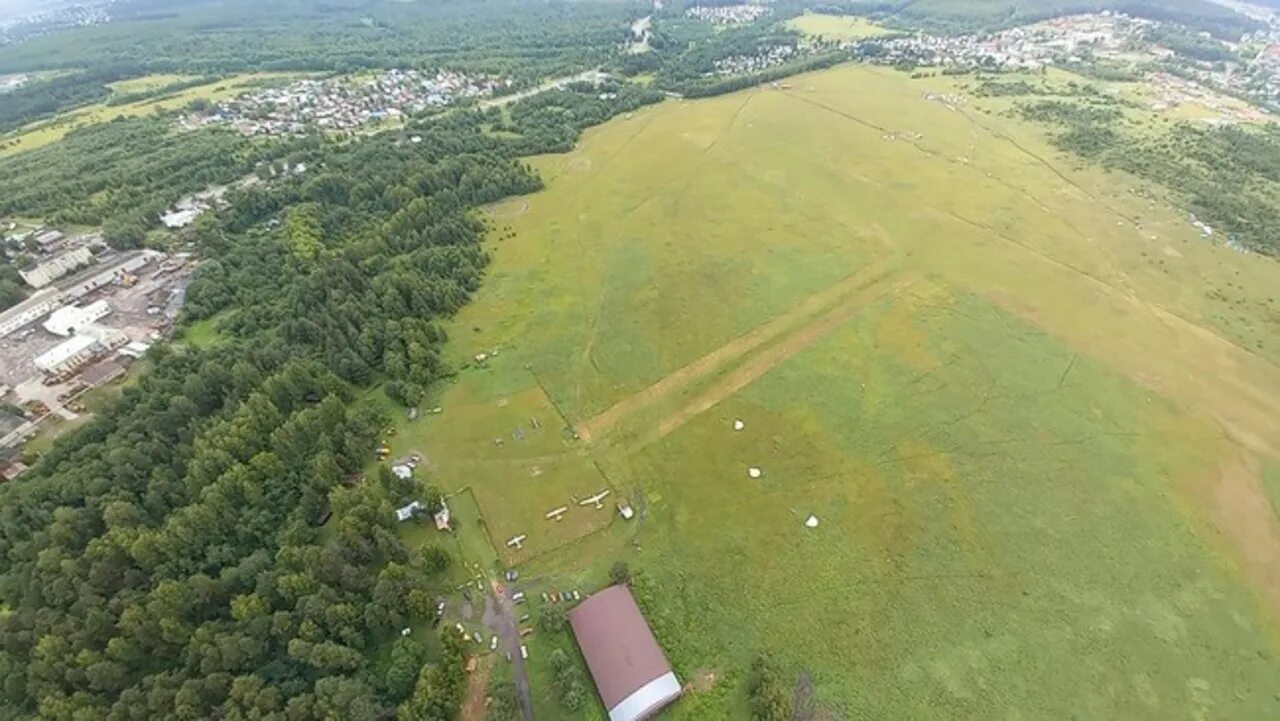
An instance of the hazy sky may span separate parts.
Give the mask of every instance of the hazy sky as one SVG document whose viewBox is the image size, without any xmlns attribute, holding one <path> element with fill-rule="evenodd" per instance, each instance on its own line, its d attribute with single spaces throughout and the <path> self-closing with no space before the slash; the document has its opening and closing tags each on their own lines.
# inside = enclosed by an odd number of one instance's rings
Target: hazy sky
<svg viewBox="0 0 1280 721">
<path fill-rule="evenodd" d="M 0 0 L 0 16 L 7 16 L 29 11 L 44 6 L 62 6 L 74 4 L 73 0 Z"/>
</svg>

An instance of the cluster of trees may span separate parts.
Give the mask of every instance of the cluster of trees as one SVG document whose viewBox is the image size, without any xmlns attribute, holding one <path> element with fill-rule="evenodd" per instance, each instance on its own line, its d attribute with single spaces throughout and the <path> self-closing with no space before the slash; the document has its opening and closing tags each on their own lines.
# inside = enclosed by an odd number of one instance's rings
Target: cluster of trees
<svg viewBox="0 0 1280 721">
<path fill-rule="evenodd" d="M 588 697 L 588 691 L 584 674 L 579 664 L 574 661 L 564 650 L 558 648 L 551 651 L 548 657 L 548 663 L 553 673 L 553 686 L 561 706 L 570 711 L 577 711 L 582 707 Z"/>
<path fill-rule="evenodd" d="M 558 90 L 553 90 L 537 94 L 511 107 L 509 113 L 512 123 L 507 129 L 519 136 L 509 141 L 512 152 L 522 155 L 550 152 L 566 152 L 571 149 L 581 128 L 597 124 L 618 113 L 633 111 L 640 107 L 660 101 L 664 97 L 661 91 L 628 83 L 620 83 L 609 81 L 598 87 L 588 84 L 577 84 Z M 492 119 L 499 117 L 497 110 L 493 108 L 486 117 Z"/>
<path fill-rule="evenodd" d="M 16 304 L 26 297 L 26 287 L 17 269 L 10 263 L 8 257 L 0 258 L 0 309 L 4 309 Z"/>
<path fill-rule="evenodd" d="M 794 692 L 772 660 L 765 656 L 759 656 L 752 662 L 747 685 L 748 699 L 753 721 L 789 721 L 793 718 Z"/>
<path fill-rule="evenodd" d="M 0 594 L 7 612 L 0 620 L 3 717 L 82 718 L 224 717 L 229 718 L 378 718 L 417 689 L 391 688 L 369 663 L 369 652 L 392 637 L 412 616 L 430 611 L 436 578 L 410 555 L 394 534 L 390 489 L 374 481 L 351 487 L 343 481 L 369 459 L 385 419 L 354 403 L 354 389 L 318 363 L 294 358 L 283 343 L 232 344 L 209 351 L 154 352 L 154 369 L 112 410 L 58 443 L 24 478 L 0 488 Z M 326 506 L 334 510 L 333 531 L 326 537 L 310 524 Z"/>
<path fill-rule="evenodd" d="M 174 133 L 171 117 L 122 118 L 73 131 L 60 141 L 26 152 L 0 157 L 0 215 L 38 216 L 53 224 L 77 224 L 102 226 L 109 242 L 118 247 L 136 247 L 172 203 L 184 195 L 246 176 L 257 166 L 319 145 L 319 139 L 298 139 L 287 141 L 255 142 L 231 130 L 211 128 L 189 133 Z"/>
<path fill-rule="evenodd" d="M 1222 62 L 1236 59 L 1235 53 L 1226 45 L 1217 39 L 1204 37 L 1183 27 L 1167 25 L 1159 25 L 1146 33 L 1147 40 L 1165 47 L 1184 57 L 1207 62 Z"/>
<path fill-rule="evenodd" d="M 515 721 L 520 718 L 520 711 L 516 688 L 512 681 L 495 676 L 491 678 L 488 690 L 488 704 L 486 710 L 486 721 Z"/>
<path fill-rule="evenodd" d="M 1058 100 L 1045 100 L 1036 102 L 1020 104 L 1017 109 L 1024 118 L 1035 121 L 1076 127 L 1106 125 L 1113 123 L 1121 118 L 1122 114 L 1118 109 L 1107 104 L 1111 101 L 1105 100 L 1090 104 Z"/>
<path fill-rule="evenodd" d="M 50 117 L 67 109 L 105 99 L 111 92 L 107 84 L 130 76 L 129 69 L 117 67 L 103 68 L 55 75 L 46 79 L 29 81 L 14 91 L 4 94 L 0 107 L 0 134 L 35 121 Z"/>
</svg>

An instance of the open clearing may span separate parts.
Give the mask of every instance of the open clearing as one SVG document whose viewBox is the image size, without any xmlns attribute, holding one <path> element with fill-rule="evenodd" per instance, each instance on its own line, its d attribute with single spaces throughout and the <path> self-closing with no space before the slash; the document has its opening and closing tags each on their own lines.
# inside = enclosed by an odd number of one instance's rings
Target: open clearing
<svg viewBox="0 0 1280 721">
<path fill-rule="evenodd" d="M 786 23 L 789 28 L 799 31 L 809 36 L 829 41 L 859 40 L 889 34 L 891 31 L 864 18 L 856 16 L 831 15 L 806 12 L 802 15 L 791 19 Z"/>
<path fill-rule="evenodd" d="M 441 485 L 470 489 L 498 548 L 509 534 L 528 534 L 524 550 L 501 552 L 544 588 L 599 587 L 613 561 L 627 560 L 650 619 L 682 678 L 715 677 L 714 687 L 683 699 L 668 715 L 677 719 L 745 717 L 745 672 L 755 654 L 770 652 L 790 674 L 808 673 L 818 706 L 845 718 L 996 718 L 1255 719 L 1280 717 L 1280 367 L 1220 323 L 1224 308 L 1207 290 L 1229 286 L 1240 302 L 1231 322 L 1275 344 L 1276 325 L 1264 313 L 1279 272 L 1274 262 L 1211 245 L 1176 210 L 1133 193 L 1130 179 L 1078 166 L 1054 152 L 1035 127 L 937 97 L 958 90 L 952 78 L 911 79 L 887 69 L 844 67 L 792 79 L 790 90 L 755 89 L 707 100 L 663 103 L 590 131 L 570 154 L 533 159 L 549 186 L 494 215 L 493 264 L 483 288 L 448 329 L 459 376 L 427 402 L 444 410 L 400 427 L 394 449 L 423 448 Z M 536 635 L 529 642 L 537 702 L 559 716 L 541 659 L 564 638 Z M 546 511 L 606 487 L 605 509 L 572 508 L 560 523 L 541 517 Z M 637 519 L 624 523 L 610 508 L 619 496 L 636 503 Z"/>
</svg>

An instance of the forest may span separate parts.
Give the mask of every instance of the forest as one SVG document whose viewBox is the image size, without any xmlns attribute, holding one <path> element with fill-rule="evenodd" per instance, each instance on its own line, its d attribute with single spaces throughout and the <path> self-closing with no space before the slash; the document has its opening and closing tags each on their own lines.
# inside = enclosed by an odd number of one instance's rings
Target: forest
<svg viewBox="0 0 1280 721">
<path fill-rule="evenodd" d="M 212 74 L 261 70 L 326 70 L 347 72 L 365 68 L 406 68 L 446 66 L 535 78 L 604 62 L 628 36 L 628 25 L 647 5 L 631 0 L 585 0 L 578 2 L 521 3 L 516 0 L 473 0 L 462 4 L 433 0 L 409 3 L 381 0 L 348 3 L 299 0 L 260 3 L 249 0 L 179 2 L 131 1 L 112 9 L 123 19 L 0 47 L 0 73 L 47 69 L 131 66 L 146 72 L 178 72 Z"/>
<path fill-rule="evenodd" d="M 45 79 L 34 80 L 3 96 L 4 100 L 0 104 L 0 134 L 35 121 L 51 117 L 65 110 L 105 99 L 111 92 L 106 84 L 139 74 L 136 70 L 113 68 L 61 74 Z"/>
<path fill-rule="evenodd" d="M 461 696 L 463 656 L 452 633 L 429 648 L 397 633 L 413 617 L 427 617 L 442 586 L 441 548 L 411 553 L 394 534 L 392 507 L 410 497 L 434 497 L 433 491 L 383 472 L 361 477 L 387 420 L 377 408 L 360 400 L 363 390 L 386 381 L 390 396 L 415 404 L 425 385 L 450 373 L 439 354 L 446 337 L 435 321 L 457 310 L 478 287 L 487 259 L 479 243 L 487 227 L 472 210 L 479 204 L 541 187 L 519 156 L 565 148 L 585 126 L 658 99 L 661 94 L 625 85 L 603 100 L 597 88 L 570 88 L 518 102 L 509 110 L 514 137 L 486 134 L 499 112 L 452 112 L 410 127 L 424 142 L 408 144 L 402 132 L 292 147 L 293 159 L 321 169 L 239 189 L 230 211 L 201 218 L 194 236 L 207 261 L 193 280 L 183 323 L 213 317 L 219 341 L 208 347 L 156 348 L 149 358 L 154 367 L 109 410 L 58 442 L 25 476 L 0 488 L 0 718 L 111 719 L 155 718 L 304 719 L 455 718 Z M 314 522 L 328 508 L 334 515 L 322 528 Z M 154 168 L 138 165 L 130 172 L 146 177 Z"/>
</svg>

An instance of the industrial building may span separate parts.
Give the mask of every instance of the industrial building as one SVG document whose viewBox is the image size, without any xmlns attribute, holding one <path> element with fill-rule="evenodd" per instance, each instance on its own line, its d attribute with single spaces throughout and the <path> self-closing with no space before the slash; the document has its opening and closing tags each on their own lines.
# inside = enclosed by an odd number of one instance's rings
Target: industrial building
<svg viewBox="0 0 1280 721">
<path fill-rule="evenodd" d="M 680 696 L 683 689 L 627 586 L 616 585 L 592 595 L 569 613 L 569 621 L 611 721 L 642 721 L 653 716 Z"/>
<path fill-rule="evenodd" d="M 44 328 L 52 334 L 64 337 L 75 335 L 78 331 L 92 325 L 110 313 L 110 308 L 105 300 L 98 300 L 86 306 L 65 306 L 53 312 L 43 324 Z"/>
<path fill-rule="evenodd" d="M 0 314 L 0 337 L 5 337 L 34 322 L 48 314 L 63 302 L 64 294 L 54 289 L 47 289 L 36 294 Z"/>
<path fill-rule="evenodd" d="M 105 352 L 124 346 L 128 341 L 128 337 L 120 330 L 92 325 L 80 329 L 75 335 L 34 359 L 34 364 L 37 369 L 49 375 L 57 375 L 74 371 Z"/>
<path fill-rule="evenodd" d="M 38 233 L 34 236 L 34 240 L 43 252 L 48 252 L 64 240 L 65 236 L 61 231 L 49 229 Z"/>
<path fill-rule="evenodd" d="M 34 288 L 41 288 L 82 266 L 87 265 L 93 261 L 94 256 L 88 247 L 81 247 L 63 253 L 46 260 L 29 269 L 19 270 L 19 274 L 27 284 Z"/>
<path fill-rule="evenodd" d="M 77 335 L 58 345 L 41 355 L 36 357 L 34 361 L 36 368 L 47 374 L 58 374 L 78 367 L 86 363 L 93 358 L 98 349 L 98 342 L 96 338 L 86 335 Z"/>
<path fill-rule="evenodd" d="M 115 263 L 108 268 L 82 281 L 66 284 L 65 289 L 67 294 L 73 298 L 80 298 L 98 289 L 122 280 L 157 259 L 164 256 L 161 252 L 150 250 L 145 250 L 129 256 Z"/>
</svg>

